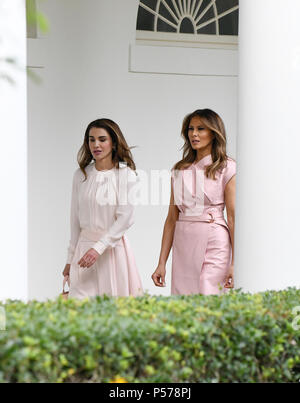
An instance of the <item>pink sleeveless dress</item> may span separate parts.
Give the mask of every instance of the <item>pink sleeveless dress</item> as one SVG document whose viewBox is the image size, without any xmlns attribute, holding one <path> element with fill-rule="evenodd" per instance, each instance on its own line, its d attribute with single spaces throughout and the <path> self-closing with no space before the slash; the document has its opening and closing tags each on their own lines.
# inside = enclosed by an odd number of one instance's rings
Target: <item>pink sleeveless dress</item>
<svg viewBox="0 0 300 403">
<path fill-rule="evenodd" d="M 175 228 L 172 249 L 172 267 L 171 294 L 218 294 L 225 293 L 230 290 L 224 287 L 225 281 L 231 261 L 231 241 L 228 226 L 223 214 L 225 205 L 224 198 L 224 192 L 226 184 L 236 173 L 236 162 L 228 157 L 226 167 L 216 173 L 216 180 L 207 178 L 205 174 L 205 166 L 212 163 L 211 155 L 207 155 L 198 162 L 183 170 L 172 171 L 172 184 L 174 195 L 174 201 L 180 212 Z"/>
</svg>

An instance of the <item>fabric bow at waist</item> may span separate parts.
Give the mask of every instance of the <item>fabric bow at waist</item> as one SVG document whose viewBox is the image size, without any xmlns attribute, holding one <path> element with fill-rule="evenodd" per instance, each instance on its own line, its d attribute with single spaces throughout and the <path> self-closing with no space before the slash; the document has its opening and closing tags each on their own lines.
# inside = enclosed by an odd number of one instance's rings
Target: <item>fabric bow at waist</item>
<svg viewBox="0 0 300 403">
<path fill-rule="evenodd" d="M 223 213 L 219 211 L 218 212 L 212 211 L 200 215 L 198 216 L 188 216 L 187 214 L 183 213 L 179 213 L 178 221 L 200 221 L 212 223 L 213 222 L 219 223 L 223 224 L 226 223 Z"/>
</svg>

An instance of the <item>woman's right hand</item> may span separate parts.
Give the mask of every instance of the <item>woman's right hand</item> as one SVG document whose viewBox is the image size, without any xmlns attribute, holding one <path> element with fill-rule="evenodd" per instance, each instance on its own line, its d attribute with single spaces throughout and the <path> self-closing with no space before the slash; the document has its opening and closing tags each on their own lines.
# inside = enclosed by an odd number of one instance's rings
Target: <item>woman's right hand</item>
<svg viewBox="0 0 300 403">
<path fill-rule="evenodd" d="M 66 276 L 69 275 L 70 269 L 71 264 L 70 266 L 70 264 L 66 264 L 64 269 L 62 273 L 64 275 L 62 276 Z"/>
<path fill-rule="evenodd" d="M 151 277 L 155 285 L 159 287 L 164 287 L 166 286 L 165 282 L 165 278 L 166 272 L 165 265 L 159 264 L 154 272 Z"/>
</svg>

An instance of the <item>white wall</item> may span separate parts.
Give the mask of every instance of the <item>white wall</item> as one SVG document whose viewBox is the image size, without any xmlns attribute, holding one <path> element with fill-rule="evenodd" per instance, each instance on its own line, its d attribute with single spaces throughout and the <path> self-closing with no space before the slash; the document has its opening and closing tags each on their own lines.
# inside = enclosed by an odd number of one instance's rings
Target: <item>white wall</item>
<svg viewBox="0 0 300 403">
<path fill-rule="evenodd" d="M 188 113 L 198 108 L 208 107 L 213 109 L 224 118 L 228 135 L 228 154 L 235 158 L 237 94 L 237 78 L 233 76 L 214 76 L 137 73 L 129 72 L 129 47 L 135 44 L 135 31 L 138 0 L 49 0 L 42 5 L 50 22 L 51 32 L 41 40 L 29 56 L 39 64 L 38 59 L 42 59 L 43 69 L 38 69 L 43 81 L 42 85 L 29 84 L 29 142 L 29 281 L 30 297 L 40 299 L 53 298 L 60 292 L 62 277 L 61 273 L 64 268 L 69 237 L 69 223 L 71 182 L 73 173 L 76 168 L 76 154 L 82 143 L 85 129 L 90 121 L 100 117 L 109 117 L 119 124 L 129 144 L 139 146 L 133 152 L 138 169 L 170 169 L 181 156 L 181 145 L 180 130 L 183 117 Z M 159 289 L 152 284 L 151 275 L 155 269 L 159 255 L 162 231 L 168 206 L 139 206 L 136 210 L 136 222 L 128 234 L 142 278 L 144 288 L 153 294 L 170 295 L 170 284 L 171 254 L 168 265 L 167 288 Z M 197 63 L 206 63 L 200 57 Z M 182 53 L 178 50 L 179 58 Z"/>
</svg>

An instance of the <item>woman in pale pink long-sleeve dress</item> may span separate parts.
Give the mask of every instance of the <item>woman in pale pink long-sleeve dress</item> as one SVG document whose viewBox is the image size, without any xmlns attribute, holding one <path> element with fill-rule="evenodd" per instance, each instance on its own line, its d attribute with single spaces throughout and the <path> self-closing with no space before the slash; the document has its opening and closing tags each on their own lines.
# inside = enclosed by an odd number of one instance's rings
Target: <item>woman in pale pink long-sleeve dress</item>
<svg viewBox="0 0 300 403">
<path fill-rule="evenodd" d="M 164 228 L 159 263 L 152 277 L 154 284 L 160 287 L 165 286 L 166 263 L 172 247 L 172 269 L 171 294 L 219 294 L 224 293 L 234 286 L 234 234 L 236 161 L 226 155 L 226 134 L 223 122 L 217 113 L 209 109 L 202 109 L 193 112 L 185 117 L 182 127 L 182 136 L 184 140 L 183 155 L 182 160 L 176 163 L 172 170 L 171 185 L 171 196 L 169 210 Z M 223 214 L 225 206 L 227 215 L 227 222 Z"/>
<path fill-rule="evenodd" d="M 69 244 L 67 262 L 63 272 L 64 276 L 69 275 L 70 281 L 69 297 L 82 298 L 105 294 L 109 296 L 137 296 L 143 294 L 141 280 L 136 265 L 134 256 L 125 233 L 133 224 L 134 201 L 131 194 L 136 182 L 135 166 L 130 150 L 118 125 L 110 119 L 99 119 L 90 123 L 86 130 L 83 144 L 78 153 L 79 168 L 75 172 L 73 178 L 71 209 L 71 236 Z"/>
</svg>

